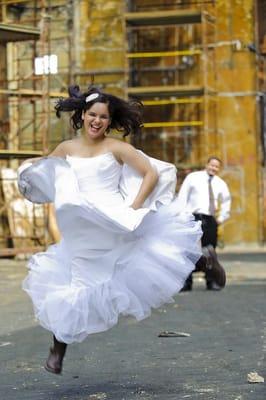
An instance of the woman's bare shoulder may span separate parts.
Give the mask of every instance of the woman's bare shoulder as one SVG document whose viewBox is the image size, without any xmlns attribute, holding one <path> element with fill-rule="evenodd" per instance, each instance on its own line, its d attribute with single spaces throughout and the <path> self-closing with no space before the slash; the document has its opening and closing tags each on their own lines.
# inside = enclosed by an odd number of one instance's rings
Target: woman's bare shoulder
<svg viewBox="0 0 266 400">
<path fill-rule="evenodd" d="M 79 144 L 80 142 L 80 138 L 78 137 L 76 137 L 71 139 L 65 140 L 62 142 L 60 143 L 65 147 L 74 146 Z"/>
<path fill-rule="evenodd" d="M 123 164 L 124 162 L 135 159 L 137 156 L 138 158 L 138 153 L 135 147 L 128 143 L 122 140 L 114 139 L 113 138 L 113 142 L 109 141 L 108 146 L 108 150 L 111 151 L 119 163 Z"/>
<path fill-rule="evenodd" d="M 108 140 L 107 144 L 110 151 L 114 152 L 127 151 L 133 150 L 136 148 L 129 143 L 119 139 L 110 138 L 106 139 Z"/>
<path fill-rule="evenodd" d="M 56 148 L 54 149 L 50 155 L 54 156 L 58 156 L 65 157 L 68 153 L 72 151 L 72 149 L 76 147 L 78 144 L 78 139 L 71 139 L 63 141 L 62 142 L 58 144 Z"/>
</svg>

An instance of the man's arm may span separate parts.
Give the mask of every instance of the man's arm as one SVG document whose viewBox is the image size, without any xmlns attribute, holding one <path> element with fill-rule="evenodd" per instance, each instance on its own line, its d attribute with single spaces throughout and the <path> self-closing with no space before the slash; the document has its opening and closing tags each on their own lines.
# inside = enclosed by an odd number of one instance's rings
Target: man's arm
<svg viewBox="0 0 266 400">
<path fill-rule="evenodd" d="M 219 197 L 220 201 L 220 210 L 219 215 L 217 218 L 218 225 L 224 222 L 230 217 L 231 201 L 231 197 L 229 189 L 226 183 L 224 181 L 221 193 Z"/>
<path fill-rule="evenodd" d="M 190 185 L 190 175 L 191 174 L 187 175 L 182 184 L 178 192 L 178 196 L 177 197 L 178 201 L 178 205 L 181 207 L 179 208 L 183 210 L 187 207 L 188 197 L 189 199 Z"/>
</svg>

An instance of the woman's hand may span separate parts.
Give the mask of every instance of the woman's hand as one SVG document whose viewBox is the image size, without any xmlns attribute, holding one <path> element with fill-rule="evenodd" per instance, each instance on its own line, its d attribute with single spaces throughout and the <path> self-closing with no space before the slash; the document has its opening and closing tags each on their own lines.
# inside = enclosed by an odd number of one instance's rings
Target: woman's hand
<svg viewBox="0 0 266 400">
<path fill-rule="evenodd" d="M 132 206 L 129 206 L 135 210 L 142 208 L 142 204 L 135 201 L 130 205 Z"/>
<path fill-rule="evenodd" d="M 155 187 L 158 181 L 159 177 L 157 171 L 151 164 L 148 158 L 145 157 L 132 146 L 126 143 L 117 141 L 118 142 L 115 147 L 112 151 L 117 158 L 119 160 L 127 164 L 138 172 L 143 178 L 143 180 L 138 193 L 131 206 L 134 209 L 138 209 L 142 207 L 144 202 L 151 193 Z"/>
</svg>

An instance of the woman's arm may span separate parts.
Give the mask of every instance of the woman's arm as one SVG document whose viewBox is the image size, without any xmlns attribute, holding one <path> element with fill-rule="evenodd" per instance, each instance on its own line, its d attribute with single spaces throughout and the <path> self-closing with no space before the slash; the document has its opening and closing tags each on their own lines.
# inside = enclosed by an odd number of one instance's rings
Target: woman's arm
<svg viewBox="0 0 266 400">
<path fill-rule="evenodd" d="M 65 158 L 66 154 L 67 154 L 66 150 L 67 146 L 67 141 L 60 143 L 51 153 L 46 156 L 38 157 L 27 159 L 24 161 L 23 161 L 22 165 L 25 163 L 35 163 L 35 162 L 44 158 L 51 157 L 58 157 Z"/>
<path fill-rule="evenodd" d="M 113 151 L 114 156 L 123 163 L 125 163 L 136 170 L 143 178 L 143 180 L 138 193 L 131 206 L 134 209 L 140 209 L 147 198 L 151 193 L 155 187 L 159 179 L 157 171 L 151 164 L 149 160 L 141 154 L 132 146 L 126 143 L 122 142 L 118 142 Z"/>
</svg>

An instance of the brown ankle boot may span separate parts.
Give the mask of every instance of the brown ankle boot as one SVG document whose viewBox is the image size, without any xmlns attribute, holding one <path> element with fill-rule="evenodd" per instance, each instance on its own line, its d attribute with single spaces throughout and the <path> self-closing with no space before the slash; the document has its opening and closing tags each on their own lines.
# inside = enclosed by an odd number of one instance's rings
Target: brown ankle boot
<svg viewBox="0 0 266 400">
<path fill-rule="evenodd" d="M 214 248 L 212 248 L 214 247 L 210 245 L 202 248 L 203 255 L 196 264 L 197 268 L 204 272 L 205 272 L 207 280 L 213 282 L 218 285 L 221 289 L 225 286 L 226 280 L 226 275 L 224 269 L 219 262 Z"/>
<path fill-rule="evenodd" d="M 61 374 L 63 362 L 67 346 L 65 343 L 57 341 L 57 339 L 53 335 L 54 345 L 51 349 L 50 347 L 50 352 L 47 360 L 45 364 L 45 369 L 49 372 L 56 374 Z"/>
</svg>

